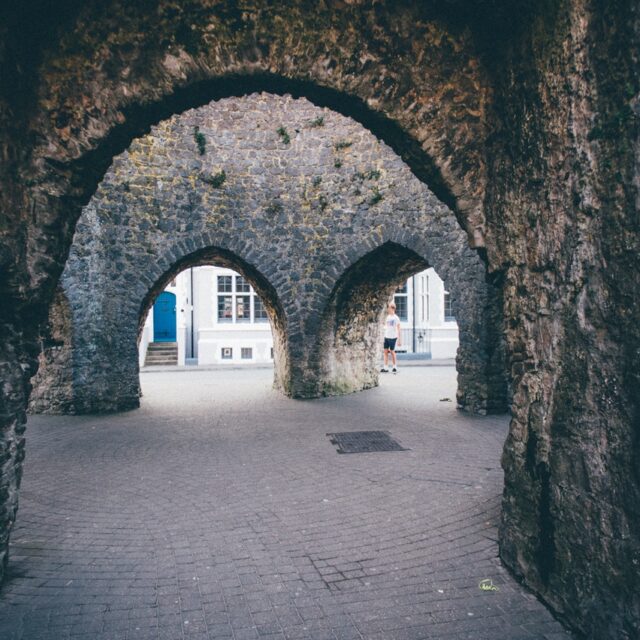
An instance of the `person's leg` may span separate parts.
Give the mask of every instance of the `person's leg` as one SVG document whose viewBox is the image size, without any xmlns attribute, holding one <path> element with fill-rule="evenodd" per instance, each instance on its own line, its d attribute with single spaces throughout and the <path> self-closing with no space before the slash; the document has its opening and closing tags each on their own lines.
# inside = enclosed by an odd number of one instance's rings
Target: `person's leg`
<svg viewBox="0 0 640 640">
<path fill-rule="evenodd" d="M 388 358 L 389 350 L 390 349 L 386 348 L 384 350 L 384 368 L 387 368 L 388 364 Z"/>
<path fill-rule="evenodd" d="M 389 345 L 390 349 L 393 372 L 396 372 L 397 368 L 396 345 L 396 340 L 392 340 Z"/>
</svg>

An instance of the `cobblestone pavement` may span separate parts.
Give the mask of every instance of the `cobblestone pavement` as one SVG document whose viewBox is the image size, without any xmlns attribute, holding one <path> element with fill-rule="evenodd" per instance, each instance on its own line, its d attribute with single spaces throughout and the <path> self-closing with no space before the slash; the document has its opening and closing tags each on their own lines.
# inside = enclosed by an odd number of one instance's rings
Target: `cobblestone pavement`
<svg viewBox="0 0 640 640">
<path fill-rule="evenodd" d="M 141 375 L 145 394 L 140 411 L 97 417 L 33 417 L 30 421 L 20 512 L 12 540 L 10 575 L 0 594 L 0 639 L 123 639 L 360 639 L 566 639 L 570 637 L 543 606 L 512 579 L 497 561 L 497 533 L 502 477 L 499 461 L 508 419 L 470 417 L 456 412 L 454 403 L 439 400 L 455 397 L 455 371 L 450 367 L 412 367 L 384 377 L 380 388 L 346 397 L 307 401 L 290 400 L 272 391 L 270 370 L 154 372 Z M 409 451 L 340 455 L 325 434 L 329 432 L 373 429 L 388 430 Z M 481 591 L 479 582 L 489 578 L 498 591 Z"/>
</svg>

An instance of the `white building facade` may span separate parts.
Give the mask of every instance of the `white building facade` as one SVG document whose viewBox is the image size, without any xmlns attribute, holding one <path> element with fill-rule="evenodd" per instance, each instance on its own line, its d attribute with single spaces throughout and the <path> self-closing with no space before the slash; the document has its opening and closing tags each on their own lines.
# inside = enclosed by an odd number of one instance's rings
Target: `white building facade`
<svg viewBox="0 0 640 640">
<path fill-rule="evenodd" d="M 173 360 L 178 364 L 217 365 L 264 364 L 273 362 L 273 342 L 270 325 L 264 305 L 247 280 L 241 275 L 229 269 L 211 266 L 203 266 L 186 270 L 178 275 L 158 298 L 147 316 L 139 347 L 140 366 L 144 366 L 150 343 L 156 347 L 164 343 L 174 346 L 176 354 Z M 454 358 L 458 345 L 458 328 L 451 311 L 449 297 L 443 282 L 432 268 L 410 277 L 394 295 L 397 313 L 401 320 L 402 344 L 398 351 L 433 359 Z"/>
<path fill-rule="evenodd" d="M 444 282 L 431 267 L 411 277 L 399 288 L 394 296 L 396 312 L 400 319 L 402 335 L 401 347 L 397 351 L 419 355 L 432 359 L 442 359 L 455 358 L 458 345 L 458 327 L 452 311 L 450 297 Z"/>
</svg>

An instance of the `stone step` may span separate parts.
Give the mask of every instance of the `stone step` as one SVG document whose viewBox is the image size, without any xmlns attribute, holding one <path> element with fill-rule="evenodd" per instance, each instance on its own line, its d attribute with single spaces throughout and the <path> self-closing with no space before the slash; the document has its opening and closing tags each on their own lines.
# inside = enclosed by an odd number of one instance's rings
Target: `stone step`
<svg viewBox="0 0 640 640">
<path fill-rule="evenodd" d="M 153 342 L 148 345 L 144 366 L 177 365 L 178 353 L 177 343 L 173 342 Z"/>
</svg>

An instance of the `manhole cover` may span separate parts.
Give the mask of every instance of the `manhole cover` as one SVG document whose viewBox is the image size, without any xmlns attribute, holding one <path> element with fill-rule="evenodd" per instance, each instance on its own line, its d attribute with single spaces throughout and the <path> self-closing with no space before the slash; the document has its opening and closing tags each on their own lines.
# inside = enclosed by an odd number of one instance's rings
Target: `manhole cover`
<svg viewBox="0 0 640 640">
<path fill-rule="evenodd" d="M 355 431 L 351 432 L 328 433 L 331 443 L 337 447 L 337 452 L 342 454 L 353 453 L 382 452 L 391 451 L 407 451 L 401 445 L 392 438 L 388 432 L 384 431 Z"/>
</svg>

